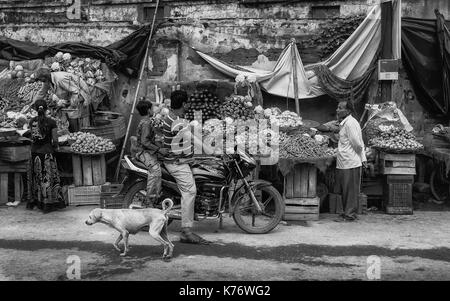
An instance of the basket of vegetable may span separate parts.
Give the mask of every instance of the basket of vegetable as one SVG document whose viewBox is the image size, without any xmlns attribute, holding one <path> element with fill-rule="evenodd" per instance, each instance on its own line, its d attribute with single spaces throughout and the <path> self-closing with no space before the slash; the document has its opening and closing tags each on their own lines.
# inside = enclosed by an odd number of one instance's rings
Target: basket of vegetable
<svg viewBox="0 0 450 301">
<path fill-rule="evenodd" d="M 115 146 L 111 140 L 99 137 L 91 133 L 79 132 L 69 134 L 68 142 L 70 141 L 71 150 L 75 153 L 85 155 L 100 154 L 104 154 L 109 153 L 115 150 Z"/>
<path fill-rule="evenodd" d="M 403 129 L 397 128 L 391 125 L 392 126 L 381 126 L 382 131 L 378 137 L 371 139 L 369 143 L 372 147 L 381 151 L 392 153 L 414 153 L 419 151 L 423 149 L 423 145 L 416 140 L 414 135 L 410 133 Z"/>
</svg>

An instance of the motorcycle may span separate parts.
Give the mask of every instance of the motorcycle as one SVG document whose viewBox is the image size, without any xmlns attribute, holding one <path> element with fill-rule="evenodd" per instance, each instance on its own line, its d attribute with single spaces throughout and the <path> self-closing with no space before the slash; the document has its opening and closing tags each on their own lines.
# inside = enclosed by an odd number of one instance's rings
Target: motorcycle
<svg viewBox="0 0 450 301">
<path fill-rule="evenodd" d="M 240 229 L 250 234 L 262 234 L 267 233 L 274 229 L 280 222 L 284 213 L 285 207 L 282 196 L 270 182 L 262 180 L 246 180 L 248 176 L 256 166 L 255 160 L 242 151 L 232 155 L 225 155 L 221 158 L 213 157 L 196 158 L 195 163 L 191 166 L 197 189 L 197 193 L 195 201 L 195 220 L 200 221 L 208 219 L 219 219 L 219 228 L 222 228 L 223 215 L 228 212 Z M 161 202 L 166 198 L 172 198 L 174 205 L 169 214 L 169 223 L 175 219 L 181 219 L 181 196 L 175 180 L 164 167 L 161 163 L 162 175 L 162 190 L 160 199 L 151 204 L 146 196 L 147 167 L 134 158 L 125 155 L 121 163 L 127 174 L 123 182 L 126 193 L 124 199 L 123 208 L 129 208 L 135 202 L 145 204 L 145 207 L 161 208 Z"/>
</svg>

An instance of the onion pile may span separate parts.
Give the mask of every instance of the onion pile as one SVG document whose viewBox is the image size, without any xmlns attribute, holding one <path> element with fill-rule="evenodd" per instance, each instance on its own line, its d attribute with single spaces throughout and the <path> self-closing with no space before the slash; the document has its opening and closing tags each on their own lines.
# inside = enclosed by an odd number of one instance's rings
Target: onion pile
<svg viewBox="0 0 450 301">
<path fill-rule="evenodd" d="M 369 141 L 370 145 L 376 148 L 380 148 L 384 149 L 388 151 L 400 151 L 413 152 L 419 150 L 423 148 L 422 144 L 416 141 L 414 134 L 410 133 L 403 129 L 397 128 L 393 126 L 389 126 L 385 127 L 379 127 L 382 131 L 379 137 L 374 138 Z"/>
<path fill-rule="evenodd" d="M 82 132 L 78 132 L 74 133 L 69 133 L 69 140 L 75 141 L 71 145 L 72 151 L 76 153 L 86 153 L 91 154 L 109 152 L 115 150 L 115 147 L 111 140 L 96 136 L 95 134 Z"/>
</svg>

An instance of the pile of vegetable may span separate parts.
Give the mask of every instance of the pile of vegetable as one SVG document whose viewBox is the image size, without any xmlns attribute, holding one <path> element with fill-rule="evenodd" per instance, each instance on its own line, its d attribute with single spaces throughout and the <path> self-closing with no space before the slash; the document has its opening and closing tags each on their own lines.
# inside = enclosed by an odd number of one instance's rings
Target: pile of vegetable
<svg viewBox="0 0 450 301">
<path fill-rule="evenodd" d="M 86 81 L 87 84 L 92 86 L 99 82 L 107 80 L 103 73 L 102 69 L 102 65 L 101 61 L 97 59 L 87 58 L 73 58 L 70 53 L 66 53 L 58 52 L 55 56 L 50 59 L 49 63 L 53 72 L 62 71 L 68 72 L 79 76 Z"/>
<path fill-rule="evenodd" d="M 0 127 L 3 128 L 17 128 L 22 129 L 25 125 L 29 123 L 29 120 L 34 117 L 38 114 L 34 111 L 24 114 L 18 112 L 8 111 L 3 117 L 2 121 L 0 123 Z"/>
<path fill-rule="evenodd" d="M 280 133 L 280 158 L 289 159 L 301 159 L 305 160 L 314 159 L 319 159 L 331 157 L 335 156 L 336 153 L 334 149 L 328 147 L 324 144 L 318 141 L 306 134 L 297 135 L 289 136 L 284 133 Z"/>
<path fill-rule="evenodd" d="M 111 140 L 96 136 L 95 134 L 82 132 L 77 132 L 75 133 L 70 133 L 69 138 L 72 142 L 71 147 L 72 151 L 76 153 L 85 153 L 89 154 L 102 153 L 109 152 L 115 150 L 115 147 Z"/>
<path fill-rule="evenodd" d="M 293 112 L 287 110 L 283 112 L 278 108 L 271 108 L 263 109 L 260 105 L 255 108 L 255 113 L 258 118 L 269 118 L 271 125 L 276 125 L 280 128 L 296 128 L 303 125 L 302 119 L 297 113 Z"/>
<path fill-rule="evenodd" d="M 253 109 L 252 110 L 253 105 L 251 101 L 252 100 L 250 96 L 231 95 L 231 96 L 225 98 L 223 103 L 220 108 L 220 116 L 225 117 L 229 117 L 235 120 L 246 120 L 251 119 L 255 117 L 255 113 Z"/>
<path fill-rule="evenodd" d="M 14 106 L 15 104 L 20 102 L 21 100 L 19 96 L 19 92 L 24 83 L 23 79 L 18 80 L 9 78 L 5 78 L 0 81 L 0 109 L 10 110 L 10 106 Z"/>
<path fill-rule="evenodd" d="M 423 148 L 422 144 L 416 141 L 416 139 L 413 133 L 410 133 L 403 129 L 391 125 L 389 126 L 380 126 L 381 134 L 377 137 L 370 140 L 369 143 L 372 147 L 379 148 L 389 151 L 413 152 Z"/>
<path fill-rule="evenodd" d="M 185 118 L 189 120 L 194 120 L 195 116 L 195 111 L 202 111 L 202 120 L 207 120 L 220 117 L 220 113 L 219 109 L 221 105 L 220 104 L 217 96 L 210 92 L 206 90 L 202 91 L 198 91 L 192 94 L 187 103 Z"/>
</svg>

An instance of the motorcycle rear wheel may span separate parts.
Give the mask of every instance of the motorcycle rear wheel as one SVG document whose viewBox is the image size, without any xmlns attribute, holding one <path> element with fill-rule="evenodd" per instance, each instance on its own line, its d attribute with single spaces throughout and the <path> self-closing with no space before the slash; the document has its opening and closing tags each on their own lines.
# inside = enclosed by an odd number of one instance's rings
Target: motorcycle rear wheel
<svg viewBox="0 0 450 301">
<path fill-rule="evenodd" d="M 253 204 L 248 194 L 243 194 L 235 203 L 233 211 L 233 218 L 237 225 L 244 231 L 251 234 L 264 234 L 273 230 L 280 222 L 284 213 L 285 207 L 283 199 L 277 189 L 272 186 L 257 186 L 255 190 L 254 189 L 255 196 L 260 203 L 264 204 L 265 208 L 262 214 L 257 214 Z M 258 218 L 258 225 L 256 225 L 256 218 Z"/>
<path fill-rule="evenodd" d="M 123 203 L 123 208 L 124 208 L 128 209 L 129 207 L 133 202 L 136 199 L 140 201 L 144 200 L 146 196 L 146 183 L 145 181 L 141 181 L 134 184 L 130 187 L 125 195 Z M 168 221 L 168 225 L 172 224 L 173 219 L 169 217 Z M 154 206 L 150 205 L 146 207 L 149 208 L 154 208 L 152 207 Z M 156 208 L 161 209 L 163 208 L 156 206 Z"/>
</svg>

